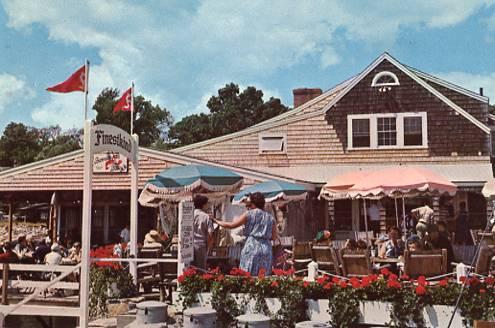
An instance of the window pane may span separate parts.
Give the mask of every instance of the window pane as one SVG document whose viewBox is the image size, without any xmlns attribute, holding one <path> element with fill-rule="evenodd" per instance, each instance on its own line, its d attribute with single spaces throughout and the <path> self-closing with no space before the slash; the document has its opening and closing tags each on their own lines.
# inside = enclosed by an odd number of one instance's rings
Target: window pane
<svg viewBox="0 0 495 328">
<path fill-rule="evenodd" d="M 284 146 L 284 137 L 282 136 L 263 136 L 260 142 L 260 148 L 262 152 L 283 152 L 285 147 Z"/>
<path fill-rule="evenodd" d="M 378 143 L 378 146 L 382 146 L 397 145 L 396 118 L 392 117 L 386 117 L 384 118 L 378 118 L 377 121 Z"/>
<path fill-rule="evenodd" d="M 370 123 L 369 119 L 352 119 L 352 147 L 370 147 Z"/>
<path fill-rule="evenodd" d="M 422 117 L 404 117 L 404 146 L 420 146 L 423 144 L 422 129 Z"/>
</svg>

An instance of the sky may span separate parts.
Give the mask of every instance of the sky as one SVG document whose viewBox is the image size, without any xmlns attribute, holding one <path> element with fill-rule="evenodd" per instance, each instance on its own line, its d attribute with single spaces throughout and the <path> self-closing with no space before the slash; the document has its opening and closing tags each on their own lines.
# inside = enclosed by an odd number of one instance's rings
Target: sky
<svg viewBox="0 0 495 328">
<path fill-rule="evenodd" d="M 137 93 L 171 111 L 177 121 L 183 116 L 208 111 L 206 101 L 227 83 L 234 82 L 243 88 L 251 85 L 263 90 L 266 98 L 279 97 L 285 105 L 292 106 L 292 89 L 302 87 L 317 87 L 326 90 L 361 71 L 376 58 L 386 51 L 403 63 L 475 91 L 483 87 L 487 96 L 495 100 L 495 0 L 415 0 L 347 1 L 314 0 L 310 1 L 214 0 L 209 1 L 153 0 L 148 1 L 54 0 L 35 1 L 0 0 L 0 131 L 12 120 L 40 128 L 57 124 L 64 128 L 83 127 L 83 93 L 57 94 L 44 91 L 47 87 L 64 80 L 88 59 L 91 63 L 89 82 L 89 105 L 93 104 L 95 98 L 105 86 L 126 90 L 134 80 Z"/>
</svg>

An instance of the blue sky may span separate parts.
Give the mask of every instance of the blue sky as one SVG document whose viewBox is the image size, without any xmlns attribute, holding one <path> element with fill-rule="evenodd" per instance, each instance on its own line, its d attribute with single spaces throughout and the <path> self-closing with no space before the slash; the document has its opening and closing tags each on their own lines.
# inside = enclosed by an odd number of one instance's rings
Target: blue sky
<svg viewBox="0 0 495 328">
<path fill-rule="evenodd" d="M 82 65 L 85 57 L 91 61 L 90 84 L 90 104 L 104 87 L 126 88 L 135 80 L 137 92 L 171 111 L 176 119 L 188 114 L 207 111 L 206 102 L 220 87 L 232 81 L 243 86 L 253 85 L 263 90 L 267 96 L 280 97 L 285 104 L 292 105 L 292 89 L 299 87 L 319 87 L 325 90 L 359 72 L 386 50 L 401 62 L 476 91 L 481 87 L 485 87 L 485 94 L 495 99 L 495 0 L 379 1 L 239 1 L 102 1 L 98 0 L 78 1 L 40 1 L 0 0 L 0 129 L 13 120 L 40 127 L 58 124 L 65 128 L 82 126 L 83 111 L 82 93 L 52 94 L 45 91 L 46 87 L 61 81 Z"/>
</svg>

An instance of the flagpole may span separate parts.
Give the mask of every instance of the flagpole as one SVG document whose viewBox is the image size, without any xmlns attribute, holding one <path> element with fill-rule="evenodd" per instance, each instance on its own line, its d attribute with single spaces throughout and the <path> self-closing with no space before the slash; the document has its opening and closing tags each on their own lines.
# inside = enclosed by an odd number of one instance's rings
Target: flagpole
<svg viewBox="0 0 495 328">
<path fill-rule="evenodd" d="M 84 84 L 85 82 L 84 91 L 84 95 L 85 93 L 84 100 L 84 121 L 88 120 L 87 119 L 88 113 L 88 92 L 89 70 L 89 66 L 90 64 L 88 59 L 85 59 L 85 79 Z"/>
<path fill-rule="evenodd" d="M 134 82 L 132 82 L 131 87 L 131 94 L 130 113 L 131 111 L 130 120 L 130 131 L 131 137 L 133 134 L 133 125 L 134 103 L 133 98 L 134 100 Z"/>
</svg>

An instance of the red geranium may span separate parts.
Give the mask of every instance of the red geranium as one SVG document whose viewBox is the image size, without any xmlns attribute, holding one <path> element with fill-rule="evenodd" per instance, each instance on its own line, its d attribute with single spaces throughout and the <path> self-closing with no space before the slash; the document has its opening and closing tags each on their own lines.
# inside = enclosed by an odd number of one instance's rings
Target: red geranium
<svg viewBox="0 0 495 328">
<path fill-rule="evenodd" d="M 418 285 L 415 290 L 415 291 L 417 295 L 422 295 L 426 294 L 427 290 L 426 289 L 423 285 Z"/>
<path fill-rule="evenodd" d="M 352 278 L 351 278 L 349 282 L 350 282 L 351 286 L 354 288 L 359 288 L 361 287 L 361 283 L 360 283 L 359 279 L 358 279 L 354 277 Z"/>
<path fill-rule="evenodd" d="M 326 289 L 327 290 L 332 288 L 332 283 L 328 282 L 330 283 L 326 283 L 323 287 L 323 289 Z"/>
<path fill-rule="evenodd" d="M 388 268 L 382 268 L 380 271 L 380 272 L 383 276 L 387 276 L 391 273 L 390 272 Z"/>
<path fill-rule="evenodd" d="M 443 280 L 439 281 L 438 285 L 442 287 L 444 287 L 448 286 L 448 282 L 449 283 L 448 279 L 441 279 Z"/>
<path fill-rule="evenodd" d="M 390 288 L 401 288 L 401 284 L 396 280 L 388 280 L 387 285 Z"/>
<path fill-rule="evenodd" d="M 277 288 L 275 287 L 279 287 L 279 285 L 278 281 L 274 280 L 273 282 L 272 280 L 271 287 Z"/>
</svg>

